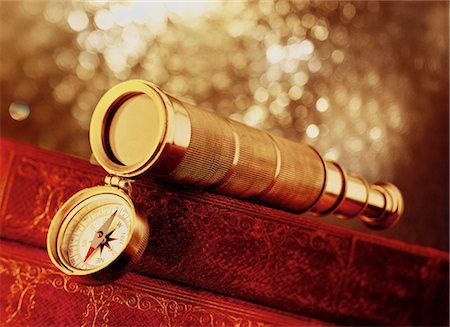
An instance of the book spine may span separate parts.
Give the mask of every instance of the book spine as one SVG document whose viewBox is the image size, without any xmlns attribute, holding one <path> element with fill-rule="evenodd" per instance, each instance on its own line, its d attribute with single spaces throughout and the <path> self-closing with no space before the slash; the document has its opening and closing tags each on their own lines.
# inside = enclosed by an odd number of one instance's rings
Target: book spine
<svg viewBox="0 0 450 327">
<path fill-rule="evenodd" d="M 412 325 L 446 324 L 448 320 L 448 253 L 352 231 L 273 209 L 185 187 L 159 183 L 147 178 L 142 178 L 133 184 L 133 198 L 146 212 L 151 229 L 148 247 L 135 271 L 179 282 L 287 311 L 324 320 L 357 324 L 389 324 Z M 2 196 L 0 210 L 0 237 L 44 248 L 48 226 L 58 207 L 69 197 L 80 189 L 101 184 L 106 173 L 101 169 L 83 160 L 3 140 L 0 147 L 2 153 L 0 187 Z"/>
</svg>

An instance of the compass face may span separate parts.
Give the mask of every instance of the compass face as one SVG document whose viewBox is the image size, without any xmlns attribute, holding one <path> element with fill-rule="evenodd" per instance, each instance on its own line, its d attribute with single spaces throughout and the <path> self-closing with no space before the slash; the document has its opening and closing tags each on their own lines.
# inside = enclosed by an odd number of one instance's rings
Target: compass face
<svg viewBox="0 0 450 327">
<path fill-rule="evenodd" d="M 62 272 L 78 277 L 82 283 L 93 284 L 108 282 L 120 276 L 139 260 L 147 244 L 149 230 L 147 219 L 140 209 L 136 208 L 128 194 L 118 188 L 110 186 L 98 186 L 80 191 L 74 195 L 62 205 L 51 222 L 47 238 L 47 250 L 52 261 Z"/>
<path fill-rule="evenodd" d="M 63 240 L 63 252 L 67 253 L 69 264 L 73 267 L 84 270 L 91 269 L 102 266 L 111 262 L 121 253 L 126 244 L 130 230 L 130 210 L 121 204 L 112 203 L 98 206 L 85 214 L 79 214 L 70 224 Z"/>
</svg>

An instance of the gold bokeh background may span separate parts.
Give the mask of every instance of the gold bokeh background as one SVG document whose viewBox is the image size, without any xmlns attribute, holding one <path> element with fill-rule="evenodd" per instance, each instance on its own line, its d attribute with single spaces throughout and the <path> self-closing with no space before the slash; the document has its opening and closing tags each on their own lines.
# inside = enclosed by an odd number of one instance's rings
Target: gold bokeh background
<svg viewBox="0 0 450 327">
<path fill-rule="evenodd" d="M 295 140 L 311 144 L 327 157 L 339 161 L 349 171 L 360 173 L 370 181 L 386 180 L 397 184 L 404 194 L 406 206 L 405 216 L 397 226 L 381 235 L 448 250 L 448 199 L 449 25 L 449 7 L 447 2 L 387 2 L 283 1 L 237 2 L 206 2 L 44 2 L 24 1 L 0 2 L 0 52 L 1 136 L 87 158 L 91 156 L 88 138 L 90 117 L 97 102 L 105 91 L 119 82 L 133 78 L 149 80 L 178 97 L 246 124 Z M 319 219 L 357 229 L 368 231 L 357 221 L 342 221 L 329 217 Z"/>
</svg>

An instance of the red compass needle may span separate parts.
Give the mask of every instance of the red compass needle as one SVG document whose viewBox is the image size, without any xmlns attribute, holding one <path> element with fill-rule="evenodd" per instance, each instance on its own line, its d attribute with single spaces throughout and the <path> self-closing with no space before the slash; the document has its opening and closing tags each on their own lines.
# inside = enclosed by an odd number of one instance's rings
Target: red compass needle
<svg viewBox="0 0 450 327">
<path fill-rule="evenodd" d="M 107 233 L 112 223 L 117 212 L 117 209 L 105 222 L 99 229 L 91 241 L 91 243 L 87 253 L 85 257 L 84 261 L 85 263 L 88 259 L 94 252 L 104 240 Z"/>
<path fill-rule="evenodd" d="M 95 249 L 94 247 L 90 246 L 86 255 L 84 259 L 84 262 L 88 261 L 87 260 L 91 255 L 94 251 Z"/>
</svg>

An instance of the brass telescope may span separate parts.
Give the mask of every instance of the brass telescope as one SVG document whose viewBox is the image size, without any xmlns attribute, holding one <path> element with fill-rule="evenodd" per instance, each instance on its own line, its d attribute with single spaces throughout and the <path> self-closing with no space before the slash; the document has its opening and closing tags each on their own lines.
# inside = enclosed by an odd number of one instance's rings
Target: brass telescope
<svg viewBox="0 0 450 327">
<path fill-rule="evenodd" d="M 341 218 L 359 217 L 368 227 L 379 230 L 388 228 L 398 221 L 403 212 L 403 199 L 397 187 L 389 183 L 378 183 L 370 185 L 360 176 L 347 174 L 338 163 L 326 160 L 311 146 L 294 142 L 242 124 L 182 102 L 164 92 L 151 83 L 140 80 L 130 80 L 111 88 L 100 100 L 93 114 L 90 129 L 90 143 L 97 161 L 111 174 L 131 178 L 148 173 L 170 181 L 191 185 L 237 198 L 247 199 L 272 207 L 296 213 L 307 212 L 318 215 L 334 214 Z"/>
</svg>

